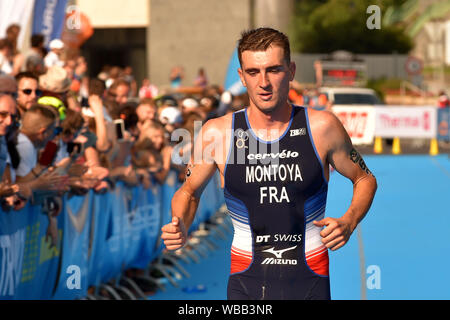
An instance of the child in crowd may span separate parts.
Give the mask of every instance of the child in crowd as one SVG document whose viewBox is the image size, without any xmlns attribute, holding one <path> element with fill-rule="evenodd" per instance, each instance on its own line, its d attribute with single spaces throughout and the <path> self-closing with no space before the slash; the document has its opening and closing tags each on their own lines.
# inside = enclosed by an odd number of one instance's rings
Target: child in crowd
<svg viewBox="0 0 450 320">
<path fill-rule="evenodd" d="M 163 184 L 171 168 L 171 159 L 172 155 L 173 147 L 169 145 L 167 141 L 165 129 L 163 125 L 159 121 L 153 120 L 148 122 L 142 130 L 139 138 L 139 142 L 143 144 L 143 141 L 148 140 L 151 144 L 153 149 L 161 155 L 162 159 L 162 168 L 158 172 L 154 174 L 156 179 Z"/>
</svg>

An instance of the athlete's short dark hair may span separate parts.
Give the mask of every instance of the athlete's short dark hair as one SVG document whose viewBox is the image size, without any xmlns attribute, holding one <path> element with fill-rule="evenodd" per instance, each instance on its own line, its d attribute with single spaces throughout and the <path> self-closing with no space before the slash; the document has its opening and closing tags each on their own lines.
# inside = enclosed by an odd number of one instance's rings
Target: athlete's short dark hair
<svg viewBox="0 0 450 320">
<path fill-rule="evenodd" d="M 247 51 L 264 51 L 268 49 L 271 45 L 276 46 L 283 48 L 284 52 L 284 57 L 287 63 L 290 64 L 290 46 L 288 38 L 285 34 L 277 30 L 271 28 L 264 27 L 260 28 L 242 31 L 241 38 L 238 42 L 238 58 L 242 67 L 242 52 Z"/>
</svg>

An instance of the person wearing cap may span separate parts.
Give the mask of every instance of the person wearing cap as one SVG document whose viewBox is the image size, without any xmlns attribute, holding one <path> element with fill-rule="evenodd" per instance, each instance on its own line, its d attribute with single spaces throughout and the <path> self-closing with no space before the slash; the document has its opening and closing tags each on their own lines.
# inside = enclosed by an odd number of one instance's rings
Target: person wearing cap
<svg viewBox="0 0 450 320">
<path fill-rule="evenodd" d="M 53 67 L 54 66 L 58 66 L 62 67 L 64 66 L 64 62 L 61 58 L 62 53 L 64 48 L 64 43 L 59 39 L 54 39 L 50 42 L 49 46 L 50 50 L 47 54 L 44 59 L 44 63 L 47 68 Z"/>
<path fill-rule="evenodd" d="M 183 99 L 181 103 L 182 111 L 184 113 L 188 113 L 198 108 L 199 106 L 199 104 L 197 100 L 193 98 L 189 97 L 184 99 Z"/>
<path fill-rule="evenodd" d="M 166 106 L 168 107 L 162 107 L 160 112 L 159 113 L 159 121 L 163 124 L 165 129 L 167 130 L 169 134 L 171 133 L 182 124 L 183 120 L 182 112 L 176 107 Z"/>
<path fill-rule="evenodd" d="M 65 114 L 66 108 L 65 104 L 68 92 L 71 85 L 71 81 L 65 69 L 59 66 L 54 66 L 49 68 L 45 74 L 39 77 L 39 85 L 42 91 L 42 97 L 38 99 L 38 103 L 41 104 L 53 106 L 58 112 L 60 116 L 61 121 L 65 119 Z"/>
<path fill-rule="evenodd" d="M 183 117 L 185 120 L 190 114 L 194 113 L 198 115 L 203 119 L 206 119 L 207 115 L 205 109 L 196 99 L 189 97 L 182 100 L 181 105 L 181 106 Z"/>
</svg>

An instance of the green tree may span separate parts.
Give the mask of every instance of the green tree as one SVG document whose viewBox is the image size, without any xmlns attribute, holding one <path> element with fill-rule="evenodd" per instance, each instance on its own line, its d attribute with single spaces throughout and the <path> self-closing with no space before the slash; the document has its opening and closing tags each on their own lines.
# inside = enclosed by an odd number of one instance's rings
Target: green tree
<svg viewBox="0 0 450 320">
<path fill-rule="evenodd" d="M 314 0 L 310 1 L 298 0 L 296 2 L 294 15 L 290 27 L 290 35 L 293 51 L 307 53 L 328 53 L 338 50 L 347 50 L 354 53 L 407 53 L 412 47 L 412 42 L 401 27 L 395 26 L 383 26 L 379 29 L 367 29 L 366 22 L 370 15 L 366 13 L 367 7 L 375 3 L 381 8 L 381 15 L 389 6 L 398 5 L 398 1 L 388 0 L 379 1 L 369 0 L 334 0 L 324 1 Z"/>
</svg>

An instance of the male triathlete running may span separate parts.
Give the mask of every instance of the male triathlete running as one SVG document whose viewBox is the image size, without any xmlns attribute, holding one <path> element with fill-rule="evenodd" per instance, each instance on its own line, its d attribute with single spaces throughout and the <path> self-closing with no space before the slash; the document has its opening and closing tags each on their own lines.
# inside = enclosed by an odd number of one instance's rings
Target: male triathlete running
<svg viewBox="0 0 450 320">
<path fill-rule="evenodd" d="M 249 94 L 250 104 L 246 109 L 207 121 L 203 126 L 187 169 L 185 182 L 172 198 L 172 222 L 162 227 L 164 243 L 169 250 L 176 250 L 185 244 L 188 230 L 194 218 L 201 192 L 217 168 L 220 172 L 228 211 L 232 219 L 235 231 L 231 251 L 231 273 L 228 284 L 228 299 L 330 299 L 328 249 L 337 250 L 345 244 L 356 227 L 366 214 L 372 202 L 377 186 L 376 180 L 365 164 L 361 156 L 353 147 L 350 139 L 338 118 L 332 113 L 288 104 L 289 81 L 293 81 L 296 67 L 290 60 L 289 41 L 284 34 L 269 28 L 260 28 L 243 33 L 238 46 L 240 64 L 239 75 Z M 339 218 L 324 218 L 330 165 L 353 182 L 353 196 L 349 209 Z"/>
</svg>

